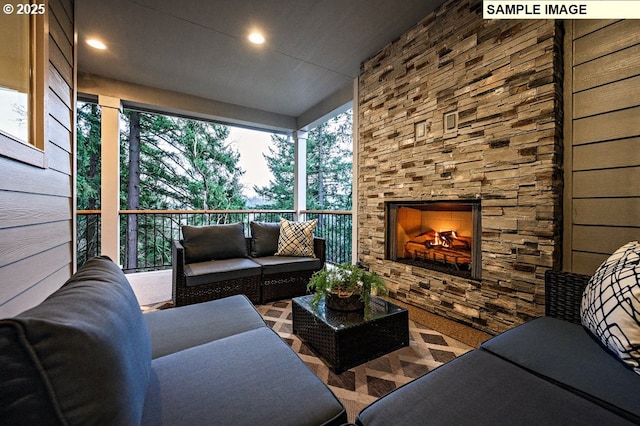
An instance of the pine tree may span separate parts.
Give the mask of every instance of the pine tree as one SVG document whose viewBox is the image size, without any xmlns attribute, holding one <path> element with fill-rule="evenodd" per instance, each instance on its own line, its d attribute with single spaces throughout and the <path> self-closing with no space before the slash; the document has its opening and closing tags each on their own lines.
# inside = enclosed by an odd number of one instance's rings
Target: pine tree
<svg viewBox="0 0 640 426">
<path fill-rule="evenodd" d="M 293 209 L 294 175 L 294 144 L 286 137 L 274 134 L 271 136 L 272 144 L 268 149 L 269 153 L 263 155 L 268 167 L 274 177 L 267 186 L 261 187 L 254 186 L 254 190 L 260 197 L 269 201 L 267 205 L 260 208 L 280 210 Z"/>
<path fill-rule="evenodd" d="M 100 154 L 101 144 L 100 109 L 96 104 L 88 103 L 79 103 L 77 115 L 77 176 L 76 180 L 77 200 L 77 210 L 94 210 L 100 208 L 100 177 L 101 169 Z M 98 217 L 94 215 L 78 216 L 77 232 L 78 258 L 78 264 L 84 263 L 88 257 L 99 253 Z"/>
<path fill-rule="evenodd" d="M 309 132 L 307 142 L 307 209 L 312 210 L 326 209 L 351 210 L 352 170 L 352 116 L 350 110 L 320 125 Z M 270 202 L 263 208 L 278 209 L 293 209 L 294 168 L 294 148 L 292 143 L 284 136 L 272 135 L 273 147 L 268 148 L 270 153 L 263 155 L 273 176 L 268 185 L 254 188 L 257 194 Z"/>
<path fill-rule="evenodd" d="M 226 142 L 229 132 L 226 126 L 194 120 L 146 113 L 140 113 L 140 209 L 243 209 L 242 187 L 239 180 L 243 171 L 237 168 L 239 154 Z M 121 139 L 121 146 L 128 147 L 128 135 L 124 132 Z M 122 173 L 123 178 L 128 182 L 128 173 Z M 130 158 L 124 158 L 124 163 L 128 162 Z"/>
<path fill-rule="evenodd" d="M 77 114 L 78 114 L 77 137 L 77 170 L 78 170 L 76 182 L 77 188 L 77 208 L 80 210 L 93 210 L 99 208 L 101 163 L 100 161 L 101 137 L 101 120 L 100 109 L 97 104 L 89 103 L 79 103 Z"/>
<path fill-rule="evenodd" d="M 239 155 L 226 140 L 229 134 L 227 126 L 199 121 L 127 110 L 122 116 L 120 184 L 121 208 L 150 210 L 169 209 L 214 209 L 218 210 L 241 209 L 245 207 L 240 180 L 243 171 L 237 168 Z M 77 175 L 78 209 L 100 209 L 100 109 L 97 105 L 80 103 L 78 107 L 78 132 Z M 157 224 L 141 222 L 141 215 L 130 215 L 126 224 L 122 224 L 124 235 L 124 268 L 135 268 L 142 255 L 170 261 L 170 241 L 175 236 L 162 234 L 164 228 Z M 78 239 L 79 253 L 98 254 L 98 224 L 95 216 L 87 216 L 87 222 L 78 222 Z M 146 232 L 148 236 L 144 241 L 137 241 L 138 232 Z M 80 264 L 87 259 L 79 259 Z"/>
<path fill-rule="evenodd" d="M 225 141 L 229 134 L 227 126 L 187 119 L 125 110 L 125 120 L 129 128 L 123 131 L 121 137 L 122 161 L 121 168 L 122 188 L 128 188 L 128 193 L 122 190 L 121 198 L 127 201 L 127 208 L 150 209 L 181 209 L 228 210 L 245 208 L 239 178 L 243 172 L 236 167 L 240 155 Z M 135 215 L 130 215 L 126 231 L 127 239 L 125 268 L 136 269 L 139 256 L 163 260 L 163 264 L 169 260 L 172 235 L 165 235 L 157 229 L 159 224 L 139 224 Z M 155 236 L 139 244 L 136 238 L 139 230 L 147 235 L 156 231 Z M 138 188 L 140 194 L 134 194 Z"/>
<path fill-rule="evenodd" d="M 127 180 L 127 209 L 134 210 L 140 208 L 140 164 L 141 144 L 140 113 L 136 111 L 129 111 L 128 161 Z M 125 235 L 126 241 L 126 259 L 125 263 L 128 269 L 133 270 L 137 269 L 138 241 L 138 219 L 137 214 L 129 214 L 127 217 L 126 231 Z"/>
<path fill-rule="evenodd" d="M 352 130 L 351 111 L 339 115 L 315 128 L 309 132 L 307 143 L 307 208 L 321 210 L 351 210 L 352 152 Z"/>
</svg>

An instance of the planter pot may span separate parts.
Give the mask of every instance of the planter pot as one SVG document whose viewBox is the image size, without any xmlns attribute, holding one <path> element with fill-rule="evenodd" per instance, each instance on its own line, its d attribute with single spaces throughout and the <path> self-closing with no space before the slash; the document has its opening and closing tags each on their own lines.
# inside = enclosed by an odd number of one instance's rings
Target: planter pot
<svg viewBox="0 0 640 426">
<path fill-rule="evenodd" d="M 359 294 L 351 294 L 349 295 L 333 293 L 329 293 L 325 298 L 325 306 L 330 309 L 340 311 L 350 312 L 364 310 L 364 303 L 361 299 Z"/>
</svg>

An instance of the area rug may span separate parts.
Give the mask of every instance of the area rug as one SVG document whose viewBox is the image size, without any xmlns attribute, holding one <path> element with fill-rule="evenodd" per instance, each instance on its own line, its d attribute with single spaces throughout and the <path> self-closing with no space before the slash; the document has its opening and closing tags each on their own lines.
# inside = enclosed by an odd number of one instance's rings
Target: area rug
<svg viewBox="0 0 640 426">
<path fill-rule="evenodd" d="M 364 407 L 404 384 L 469 351 L 472 347 L 415 322 L 409 320 L 410 345 L 381 357 L 346 371 L 338 375 L 332 372 L 292 331 L 291 300 L 284 300 L 261 305 L 256 307 L 267 323 L 301 358 L 320 379 L 329 386 L 347 409 L 349 422 L 353 422 L 357 413 Z"/>
</svg>

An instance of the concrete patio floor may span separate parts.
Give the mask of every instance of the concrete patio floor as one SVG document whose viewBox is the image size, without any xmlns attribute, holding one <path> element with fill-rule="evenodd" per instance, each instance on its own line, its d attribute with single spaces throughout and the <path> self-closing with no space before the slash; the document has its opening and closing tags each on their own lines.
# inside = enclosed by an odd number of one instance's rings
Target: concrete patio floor
<svg viewBox="0 0 640 426">
<path fill-rule="evenodd" d="M 126 274 L 140 305 L 149 305 L 169 301 L 172 299 L 172 294 L 171 269 L 168 270 L 145 272 Z"/>
</svg>

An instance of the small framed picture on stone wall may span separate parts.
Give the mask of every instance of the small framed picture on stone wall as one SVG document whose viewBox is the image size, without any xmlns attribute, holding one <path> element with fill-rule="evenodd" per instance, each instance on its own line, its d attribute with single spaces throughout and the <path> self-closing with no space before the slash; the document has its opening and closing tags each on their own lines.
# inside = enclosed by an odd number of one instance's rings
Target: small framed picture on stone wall
<svg viewBox="0 0 640 426">
<path fill-rule="evenodd" d="M 443 118 L 444 124 L 444 128 L 445 132 L 453 132 L 457 130 L 458 126 L 458 115 L 457 111 L 452 111 L 452 112 L 445 113 Z"/>
<path fill-rule="evenodd" d="M 427 130 L 426 127 L 426 121 L 420 121 L 422 122 L 415 123 L 415 136 L 414 136 L 416 140 L 422 139 L 426 137 Z"/>
</svg>

